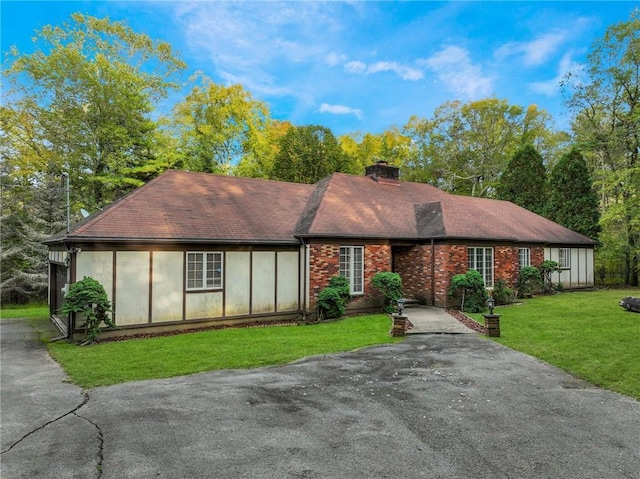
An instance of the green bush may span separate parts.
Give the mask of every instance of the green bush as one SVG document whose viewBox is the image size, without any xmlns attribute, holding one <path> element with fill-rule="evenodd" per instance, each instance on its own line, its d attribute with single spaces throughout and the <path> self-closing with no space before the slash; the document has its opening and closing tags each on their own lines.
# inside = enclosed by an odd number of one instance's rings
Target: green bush
<svg viewBox="0 0 640 479">
<path fill-rule="evenodd" d="M 380 290 L 385 298 L 384 312 L 389 314 L 394 312 L 395 308 L 393 303 L 397 303 L 398 299 L 402 298 L 402 279 L 398 273 L 390 272 L 378 272 L 372 279 L 373 286 Z"/>
<path fill-rule="evenodd" d="M 495 284 L 493 290 L 493 295 L 492 295 L 496 302 L 496 304 L 503 305 L 510 304 L 515 301 L 515 294 L 512 288 L 508 287 L 507 282 L 503 279 L 498 279 Z"/>
<path fill-rule="evenodd" d="M 350 298 L 349 281 L 343 276 L 335 276 L 331 278 L 328 286 L 323 289 L 318 296 L 318 313 L 319 319 L 327 319 L 338 318 L 344 315 L 346 309 L 346 305 Z"/>
<path fill-rule="evenodd" d="M 101 327 L 102 323 L 109 327 L 114 327 L 114 323 L 109 316 L 111 306 L 104 288 L 98 281 L 90 277 L 84 277 L 83 279 L 71 285 L 68 292 L 65 297 L 62 312 L 66 314 L 73 313 L 80 313 L 86 315 L 85 330 L 85 340 L 82 345 L 90 344 L 97 341 L 97 338 L 101 331 Z"/>
<path fill-rule="evenodd" d="M 449 296 L 461 295 L 461 310 L 466 312 L 477 313 L 485 311 L 488 295 L 482 277 L 478 271 L 474 270 L 470 270 L 465 274 L 460 274 L 456 275 L 452 278 L 449 290 Z"/>
<path fill-rule="evenodd" d="M 526 266 L 520 271 L 516 287 L 517 291 L 517 295 L 519 298 L 532 297 L 534 293 L 538 291 L 541 285 L 541 281 L 542 281 L 540 272 L 536 267 L 530 266 Z"/>
<path fill-rule="evenodd" d="M 541 268 L 541 272 L 544 282 L 544 293 L 551 293 L 555 291 L 551 276 L 555 272 L 560 271 L 558 263 L 550 260 L 547 260 L 542 263 Z"/>
</svg>

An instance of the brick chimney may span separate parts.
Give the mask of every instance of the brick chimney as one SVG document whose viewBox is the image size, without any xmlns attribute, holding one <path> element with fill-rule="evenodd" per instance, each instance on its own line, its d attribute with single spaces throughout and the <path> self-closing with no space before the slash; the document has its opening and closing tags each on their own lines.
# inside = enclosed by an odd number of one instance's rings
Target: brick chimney
<svg viewBox="0 0 640 479">
<path fill-rule="evenodd" d="M 377 161 L 375 165 L 370 165 L 365 168 L 365 175 L 370 177 L 379 183 L 390 184 L 399 184 L 399 167 L 390 166 L 387 161 Z"/>
</svg>

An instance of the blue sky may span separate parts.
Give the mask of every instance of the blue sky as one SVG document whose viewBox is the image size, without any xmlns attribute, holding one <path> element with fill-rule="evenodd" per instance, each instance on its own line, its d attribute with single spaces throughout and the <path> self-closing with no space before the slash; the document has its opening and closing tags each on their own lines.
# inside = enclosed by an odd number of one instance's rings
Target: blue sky
<svg viewBox="0 0 640 479">
<path fill-rule="evenodd" d="M 558 128 L 568 127 L 568 117 L 558 83 L 568 70 L 579 69 L 593 41 L 602 36 L 609 25 L 628 20 L 632 11 L 640 6 L 640 2 L 472 2 L 367 2 L 276 2 L 168 1 L 126 2 L 110 1 L 38 2 L 1 0 L 1 46 L 4 53 L 13 44 L 26 53 L 31 51 L 33 31 L 47 24 L 61 25 L 75 12 L 124 21 L 136 31 L 170 43 L 190 67 L 183 79 L 200 70 L 217 82 L 225 84 L 240 83 L 257 98 L 267 103 L 273 117 L 298 124 L 318 124 L 331 128 L 336 135 L 357 132 L 381 132 L 391 126 L 403 126 L 412 115 L 429 118 L 438 106 L 449 100 L 469 101 L 494 96 L 522 106 L 535 104 L 552 114 Z"/>
</svg>

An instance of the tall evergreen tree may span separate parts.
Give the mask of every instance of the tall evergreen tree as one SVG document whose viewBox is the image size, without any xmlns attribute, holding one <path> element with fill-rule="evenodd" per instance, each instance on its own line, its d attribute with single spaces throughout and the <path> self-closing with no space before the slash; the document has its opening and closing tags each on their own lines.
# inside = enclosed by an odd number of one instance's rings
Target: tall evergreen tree
<svg viewBox="0 0 640 479">
<path fill-rule="evenodd" d="M 283 181 L 312 184 L 335 172 L 342 172 L 353 173 L 348 155 L 343 151 L 338 141 L 329 128 L 316 125 L 298 127 L 291 127 L 279 140 L 279 151 L 275 158 L 270 178 Z"/>
<path fill-rule="evenodd" d="M 594 190 L 591 176 L 585 160 L 580 152 L 575 148 L 561 157 L 550 173 L 550 193 L 544 215 L 562 225 L 593 239 L 597 239 L 600 228 L 599 221 L 600 215 L 598 198 Z"/>
<path fill-rule="evenodd" d="M 525 145 L 516 151 L 500 178 L 497 188 L 498 199 L 510 201 L 529 210 L 538 214 L 543 214 L 546 201 L 546 170 L 543 163 L 543 158 L 532 145 Z"/>
</svg>

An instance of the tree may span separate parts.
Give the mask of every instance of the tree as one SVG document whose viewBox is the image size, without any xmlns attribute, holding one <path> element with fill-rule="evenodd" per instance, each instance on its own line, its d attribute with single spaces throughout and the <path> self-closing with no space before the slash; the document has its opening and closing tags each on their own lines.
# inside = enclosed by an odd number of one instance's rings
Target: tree
<svg viewBox="0 0 640 479">
<path fill-rule="evenodd" d="M 563 156 L 554 166 L 550 174 L 549 185 L 550 192 L 545 209 L 545 216 L 554 221 L 566 227 L 582 234 L 592 239 L 597 239 L 600 230 L 599 221 L 600 215 L 598 198 L 593 189 L 593 183 L 586 163 L 580 152 L 574 148 Z"/>
<path fill-rule="evenodd" d="M 317 125 L 310 125 L 306 126 L 291 127 L 279 141 L 279 151 L 275 158 L 271 178 L 276 180 L 312 184 L 335 172 L 350 172 L 348 157 L 344 152 L 330 129 Z"/>
<path fill-rule="evenodd" d="M 392 127 L 379 134 L 367 133 L 363 135 L 359 133 L 341 136 L 339 140 L 342 148 L 351 160 L 353 173 L 357 174 L 361 174 L 367 166 L 375 164 L 378 161 L 385 161 L 389 164 L 399 166 L 405 163 L 411 150 L 411 139 L 403 134 L 397 127 Z"/>
<path fill-rule="evenodd" d="M 179 85 L 172 78 L 186 65 L 174 56 L 170 46 L 134 32 L 123 23 L 74 14 L 71 23 L 60 27 L 46 26 L 34 36 L 35 52 L 25 55 L 13 46 L 7 55 L 7 68 L 3 68 L 3 104 L 0 108 L 0 153 L 2 157 L 2 277 L 3 295 L 10 294 L 12 300 L 43 299 L 46 291 L 46 250 L 41 243 L 42 239 L 60 230 L 64 226 L 65 207 L 59 183 L 61 172 L 68 172 L 71 184 L 72 211 L 76 212 L 82 207 L 93 210 L 113 201 L 171 165 L 168 161 L 158 161 L 158 145 L 167 139 L 158 133 L 157 124 L 151 117 L 155 104 L 165 97 L 168 90 Z"/>
<path fill-rule="evenodd" d="M 590 161 L 601 196 L 605 229 L 615 228 L 602 237 L 609 238 L 624 238 L 623 257 L 626 283 L 636 287 L 639 283 L 640 239 L 640 177 L 638 170 L 640 166 L 640 10 L 636 9 L 631 15 L 628 21 L 615 24 L 608 28 L 603 38 L 599 39 L 592 45 L 584 72 L 567 75 L 563 81 L 564 91 L 568 97 L 567 101 L 575 116 L 573 127 L 578 142 Z M 603 250 L 620 246 L 607 243 L 603 244 Z"/>
<path fill-rule="evenodd" d="M 270 179 L 272 174 L 276 155 L 278 154 L 280 146 L 280 140 L 292 126 L 290 122 L 284 121 L 271 120 L 265 124 L 265 128 L 262 135 L 257 135 L 252 138 L 256 141 L 250 149 L 239 161 L 237 165 L 233 170 L 235 176 Z"/>
<path fill-rule="evenodd" d="M 493 197 L 500 174 L 518 148 L 530 143 L 549 158 L 553 158 L 559 146 L 567 139 L 567 134 L 552 130 L 550 114 L 532 105 L 526 109 L 495 98 L 489 98 L 464 104 L 458 101 L 448 102 L 437 108 L 432 119 L 411 118 L 404 128 L 404 134 L 411 138 L 414 149 L 403 167 L 405 179 L 429 183 L 448 191 L 464 195 Z"/>
<path fill-rule="evenodd" d="M 258 159 L 269 153 L 269 146 L 263 141 L 266 137 L 266 131 L 270 121 L 267 107 L 263 103 L 256 100 L 240 85 L 224 86 L 216 84 L 206 77 L 201 77 L 201 85 L 196 85 L 186 99 L 175 106 L 174 113 L 180 147 L 185 160 L 186 167 L 191 170 L 213 173 L 229 173 L 242 157 L 250 155 Z"/>
<path fill-rule="evenodd" d="M 73 190 L 86 208 L 96 208 L 102 206 L 143 183 L 132 172 L 155 158 L 152 140 L 156 125 L 151 116 L 154 104 L 166 96 L 168 89 L 179 86 L 170 79 L 186 65 L 174 56 L 170 46 L 134 32 L 122 23 L 73 13 L 72 22 L 61 27 L 46 26 L 38 32 L 34 40 L 36 52 L 22 55 L 14 46 L 9 55 L 10 66 L 4 73 L 10 88 L 2 120 L 10 122 L 8 142 L 12 143 L 13 161 L 19 175 L 29 175 L 53 164 L 59 170 L 69 172 Z M 30 150 L 26 158 L 20 153 Z"/>
<path fill-rule="evenodd" d="M 502 173 L 497 188 L 497 199 L 509 201 L 538 214 L 543 214 L 546 201 L 546 171 L 542 157 L 532 145 L 525 145 L 516 152 Z"/>
</svg>

